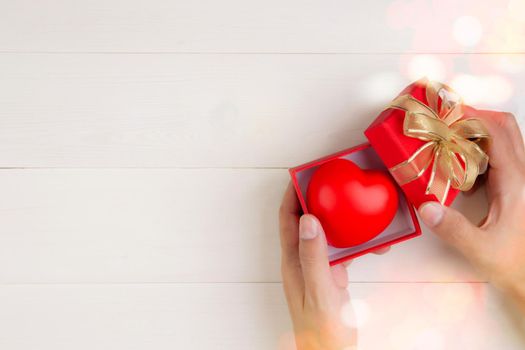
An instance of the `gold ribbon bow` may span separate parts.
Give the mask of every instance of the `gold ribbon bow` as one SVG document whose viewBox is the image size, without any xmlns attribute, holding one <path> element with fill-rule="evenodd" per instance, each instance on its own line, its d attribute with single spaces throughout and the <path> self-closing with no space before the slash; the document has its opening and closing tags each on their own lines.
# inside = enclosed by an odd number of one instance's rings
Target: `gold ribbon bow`
<svg viewBox="0 0 525 350">
<path fill-rule="evenodd" d="M 401 185 L 408 183 L 422 176 L 427 168 L 432 165 L 431 175 L 425 193 L 435 195 L 441 203 L 445 203 L 450 187 L 464 191 L 469 190 L 473 185 L 477 176 L 485 172 L 488 165 L 488 157 L 484 150 L 488 147 L 490 136 L 481 121 L 471 118 L 463 119 L 463 102 L 447 85 L 425 80 L 420 82 L 426 85 L 426 94 L 428 106 L 409 95 L 403 95 L 396 98 L 388 107 L 405 111 L 405 115 L 403 127 L 404 134 L 427 142 L 417 150 L 406 160 L 394 166 L 389 169 L 395 180 Z"/>
</svg>

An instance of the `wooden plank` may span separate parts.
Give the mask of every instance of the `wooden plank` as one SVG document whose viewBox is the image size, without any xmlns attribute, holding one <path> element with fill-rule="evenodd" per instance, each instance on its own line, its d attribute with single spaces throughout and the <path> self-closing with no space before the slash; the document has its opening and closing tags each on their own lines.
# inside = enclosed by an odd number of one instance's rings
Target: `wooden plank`
<svg viewBox="0 0 525 350">
<path fill-rule="evenodd" d="M 11 350 L 42 349 L 220 349 L 290 349 L 291 328 L 280 284 L 233 284 L 98 285 L 0 285 L 0 328 L 0 347 Z M 487 350 L 500 349 L 513 350 L 522 349 L 524 345 L 509 318 L 491 292 L 484 285 L 458 284 L 351 284 L 350 289 L 356 309 L 357 322 L 360 326 L 359 349 L 468 349 Z M 346 308 L 341 315 L 346 320 L 350 320 Z"/>
<path fill-rule="evenodd" d="M 280 257 L 277 218 L 278 207 L 289 176 L 283 169 L 106 169 L 34 170 L 0 170 L 0 220 L 2 227 L 0 238 L 0 283 L 96 282 L 280 282 Z M 471 270 L 468 264 L 431 234 L 425 232 L 423 236 L 397 246 L 387 255 L 362 257 L 355 261 L 350 270 L 351 281 L 463 281 L 481 280 Z M 473 220 L 478 220 L 485 210 L 483 194 L 456 202 Z"/>
<path fill-rule="evenodd" d="M 0 165 L 4 167 L 290 167 L 365 141 L 363 131 L 392 98 L 410 81 L 428 73 L 456 85 L 467 101 L 479 106 L 507 109 L 521 116 L 525 113 L 525 81 L 523 73 L 503 73 L 501 60 L 525 59 L 525 55 L 512 56 L 496 55 L 449 55 L 427 56 L 382 55 L 132 55 L 0 55 Z"/>
<path fill-rule="evenodd" d="M 206 284 L 205 285 L 94 285 L 0 286 L 2 312 L 0 323 L 3 329 L 0 338 L 0 347 L 7 349 L 144 349 L 270 349 L 275 347 L 280 332 L 289 328 L 284 299 L 278 285 Z M 224 315 L 228 315 L 228 322 L 224 322 Z"/>
<path fill-rule="evenodd" d="M 499 52 L 523 52 L 525 49 L 520 19 L 524 9 L 520 1 L 475 0 L 434 2 L 388 1 L 390 0 L 352 2 L 341 0 L 327 2 L 320 0 L 303 1 L 297 0 L 283 2 L 278 0 L 256 1 L 227 0 L 219 2 L 211 0 L 201 1 L 140 0 L 120 1 L 93 0 L 89 1 L 47 0 L 42 1 L 21 0 L 13 2 L 2 2 L 0 14 L 0 50 L 7 51 L 140 52 L 393 52 L 468 52 L 472 51 Z"/>
</svg>

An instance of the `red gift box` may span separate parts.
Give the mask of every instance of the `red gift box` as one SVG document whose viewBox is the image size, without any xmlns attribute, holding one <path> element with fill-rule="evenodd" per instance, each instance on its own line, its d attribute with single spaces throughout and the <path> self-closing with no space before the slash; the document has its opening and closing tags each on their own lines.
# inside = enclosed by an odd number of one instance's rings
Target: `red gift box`
<svg viewBox="0 0 525 350">
<path fill-rule="evenodd" d="M 404 195 L 400 187 L 398 186 L 399 201 L 398 206 L 398 210 L 393 220 L 387 228 L 380 234 L 371 240 L 355 247 L 343 248 L 337 248 L 329 246 L 328 251 L 329 258 L 331 266 L 357 257 L 373 251 L 417 236 L 421 234 L 421 230 L 413 207 L 408 201 Z M 313 174 L 321 164 L 325 163 L 334 159 L 341 158 L 350 160 L 363 169 L 378 169 L 386 172 L 387 170 L 381 159 L 372 147 L 368 144 L 363 144 L 337 153 L 291 169 L 289 171 L 299 200 L 304 213 L 309 213 L 306 201 L 306 193 L 310 179 Z"/>
<path fill-rule="evenodd" d="M 365 135 L 386 166 L 390 168 L 406 160 L 418 149 L 426 142 L 417 138 L 406 136 L 403 132 L 403 126 L 405 115 L 405 111 L 399 109 L 389 108 L 381 113 L 364 132 Z M 423 203 L 429 201 L 439 201 L 437 197 L 433 194 L 425 194 L 426 188 L 432 175 L 429 168 L 420 177 L 401 186 L 409 201 L 417 208 Z M 422 79 L 406 87 L 398 96 L 409 94 L 426 105 L 428 104 L 426 93 L 427 83 L 427 79 Z M 458 194 L 459 190 L 450 188 L 444 205 L 450 205 Z"/>
<path fill-rule="evenodd" d="M 363 169 L 378 169 L 391 172 L 398 183 L 397 187 L 399 195 L 398 211 L 389 226 L 376 237 L 360 245 L 341 249 L 330 246 L 328 253 L 331 264 L 336 264 L 384 247 L 418 236 L 421 232 L 414 208 L 428 201 L 439 201 L 450 206 L 459 191 L 456 187 L 465 190 L 472 184 L 477 174 L 485 171 L 488 160 L 483 150 L 471 142 L 469 138 L 481 140 L 489 137 L 477 120 L 461 120 L 461 105 L 450 88 L 438 83 L 432 83 L 425 79 L 421 79 L 405 88 L 389 107 L 380 114 L 364 132 L 371 144 L 363 144 L 291 169 L 290 174 L 299 200 L 304 213 L 310 213 L 305 199 L 310 178 L 321 164 L 339 158 L 349 159 Z M 417 151 L 422 149 L 437 150 L 429 146 L 446 147 L 451 151 L 448 156 L 461 153 L 454 166 L 450 166 L 452 161 L 446 163 L 448 167 L 444 182 L 439 182 L 440 187 L 431 187 L 437 177 L 442 178 L 442 172 L 410 163 L 420 155 Z M 470 172 L 468 177 L 456 177 L 458 173 L 466 174 L 465 159 L 477 170 L 474 175 Z M 411 133 L 414 120 L 422 120 L 421 129 L 414 129 L 421 134 L 407 137 L 406 132 Z M 437 152 L 425 160 L 425 167 L 430 164 L 441 165 L 441 161 L 436 163 Z M 403 173 L 401 177 L 395 175 L 401 165 Z M 459 133 L 456 128 L 460 122 L 462 129 Z M 404 175 L 413 175 L 415 170 L 417 177 Z M 432 129 L 437 123 L 438 129 Z M 452 187 L 450 181 L 456 181 Z M 439 193 L 439 197 L 431 193 Z M 469 152 L 463 154 L 464 149 Z"/>
</svg>

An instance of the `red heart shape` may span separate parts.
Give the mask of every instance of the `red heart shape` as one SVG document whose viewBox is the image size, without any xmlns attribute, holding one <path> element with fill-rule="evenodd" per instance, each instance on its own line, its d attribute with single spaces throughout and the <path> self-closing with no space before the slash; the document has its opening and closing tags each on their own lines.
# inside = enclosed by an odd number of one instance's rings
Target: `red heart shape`
<svg viewBox="0 0 525 350">
<path fill-rule="evenodd" d="M 332 246 L 340 248 L 355 246 L 368 241 L 380 234 L 392 221 L 397 211 L 398 205 L 398 194 L 396 188 L 391 179 L 386 173 L 376 170 L 363 170 L 351 161 L 344 159 L 337 159 L 323 164 L 316 170 L 311 179 L 307 191 L 307 202 L 309 211 L 319 219 L 323 226 L 328 241 Z"/>
</svg>

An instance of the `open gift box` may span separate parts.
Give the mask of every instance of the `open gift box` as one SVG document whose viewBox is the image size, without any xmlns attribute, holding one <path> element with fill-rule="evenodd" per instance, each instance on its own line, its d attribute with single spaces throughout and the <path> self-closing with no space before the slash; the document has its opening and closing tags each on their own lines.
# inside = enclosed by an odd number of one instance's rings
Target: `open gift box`
<svg viewBox="0 0 525 350">
<path fill-rule="evenodd" d="M 421 229 L 414 210 L 426 201 L 438 201 L 445 205 L 451 205 L 458 192 L 470 189 L 478 174 L 485 172 L 489 160 L 484 149 L 488 147 L 489 135 L 479 119 L 464 117 L 461 99 L 448 86 L 422 79 L 406 87 L 370 125 L 365 132 L 370 144 L 363 144 L 291 169 L 290 174 L 304 214 L 310 212 L 306 199 L 308 187 L 313 174 L 322 164 L 338 158 L 350 160 L 362 169 L 374 169 L 389 172 L 398 192 L 398 209 L 392 221 L 379 235 L 364 243 L 346 248 L 336 248 L 329 245 L 328 251 L 330 264 L 336 264 L 420 235 Z"/>
<path fill-rule="evenodd" d="M 329 245 L 328 252 L 330 263 L 334 265 L 381 248 L 389 246 L 417 236 L 421 234 L 421 230 L 413 206 L 409 204 L 401 188 L 397 185 L 398 195 L 398 210 L 394 218 L 388 227 L 380 234 L 369 241 L 357 246 L 346 248 L 336 248 Z M 303 211 L 305 213 L 309 213 L 306 201 L 306 193 L 311 177 L 320 165 L 334 159 L 340 158 L 347 159 L 353 162 L 362 169 L 377 169 L 387 172 L 387 169 L 378 155 L 370 144 L 363 144 L 337 153 L 294 168 L 290 169 L 290 175 Z"/>
</svg>

